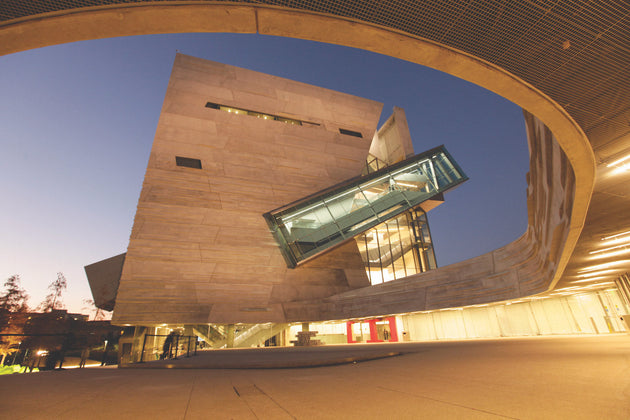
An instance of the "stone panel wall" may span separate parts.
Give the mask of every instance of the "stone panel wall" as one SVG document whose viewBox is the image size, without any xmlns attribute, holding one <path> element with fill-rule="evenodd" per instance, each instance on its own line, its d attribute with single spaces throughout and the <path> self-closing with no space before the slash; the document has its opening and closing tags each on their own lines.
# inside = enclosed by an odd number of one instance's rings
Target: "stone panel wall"
<svg viewBox="0 0 630 420">
<path fill-rule="evenodd" d="M 117 324 L 259 322 L 283 322 L 282 302 L 322 298 L 367 285 L 368 281 L 356 245 L 353 241 L 295 269 L 288 269 L 262 214 L 359 174 L 363 168 L 383 104 L 369 100 L 239 68 L 178 54 L 171 76 L 142 188 L 120 284 L 113 320 Z M 318 124 L 296 125 L 204 107 L 209 102 Z M 175 166 L 175 156 L 201 159 L 202 169 Z M 339 128 L 362 132 L 363 138 L 340 134 Z"/>
<path fill-rule="evenodd" d="M 389 165 L 399 162 L 413 155 L 414 151 L 412 141 L 407 122 L 406 115 L 403 109 L 395 106 L 392 114 L 388 119 L 378 130 L 372 141 L 370 149 L 370 154 Z"/>
</svg>

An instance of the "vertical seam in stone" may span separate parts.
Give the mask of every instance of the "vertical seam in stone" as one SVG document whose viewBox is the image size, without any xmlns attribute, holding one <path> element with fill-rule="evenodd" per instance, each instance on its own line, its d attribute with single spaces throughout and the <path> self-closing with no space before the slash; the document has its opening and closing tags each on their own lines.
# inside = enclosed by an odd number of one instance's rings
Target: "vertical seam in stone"
<svg viewBox="0 0 630 420">
<path fill-rule="evenodd" d="M 256 8 L 254 8 L 255 21 L 256 29 L 256 34 L 260 34 L 259 29 L 259 22 L 258 9 Z"/>
</svg>

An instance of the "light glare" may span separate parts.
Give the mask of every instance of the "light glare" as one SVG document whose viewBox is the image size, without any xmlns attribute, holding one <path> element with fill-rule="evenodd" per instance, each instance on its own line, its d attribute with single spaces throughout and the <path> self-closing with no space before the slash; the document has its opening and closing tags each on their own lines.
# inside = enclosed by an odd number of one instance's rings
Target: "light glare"
<svg viewBox="0 0 630 420">
<path fill-rule="evenodd" d="M 628 155 L 624 157 L 612 162 L 607 165 L 607 167 L 617 167 L 617 165 L 630 159 L 630 155 Z M 627 166 L 630 164 L 625 164 L 622 166 Z"/>
<path fill-rule="evenodd" d="M 594 259 L 598 259 L 612 257 L 625 254 L 630 253 L 630 248 L 626 248 L 624 249 L 596 255 L 590 258 Z"/>
<path fill-rule="evenodd" d="M 582 273 L 591 272 L 618 265 L 630 265 L 630 260 L 616 260 L 618 261 L 609 262 L 591 266 L 580 270 L 577 272 Z"/>
</svg>

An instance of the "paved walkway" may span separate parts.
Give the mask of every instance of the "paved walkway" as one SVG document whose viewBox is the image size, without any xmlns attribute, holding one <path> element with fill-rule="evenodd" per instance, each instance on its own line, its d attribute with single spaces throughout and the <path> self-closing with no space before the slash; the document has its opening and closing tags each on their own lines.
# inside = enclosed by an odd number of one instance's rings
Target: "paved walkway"
<svg viewBox="0 0 630 420">
<path fill-rule="evenodd" d="M 373 344 L 374 351 L 404 348 L 408 350 L 403 355 L 356 363 L 312 368 L 258 369 L 117 369 L 105 368 L 77 369 L 0 377 L 1 418 L 68 419 L 319 419 L 419 419 L 519 418 L 527 419 L 630 419 L 630 335 L 603 336 L 535 338 L 388 344 Z M 319 352 L 346 352 L 350 358 L 359 347 L 347 346 L 324 346 Z M 268 352 L 279 358 L 294 357 L 301 349 L 280 349 L 284 351 Z M 255 353 L 239 351 L 248 358 Z"/>
<path fill-rule="evenodd" d="M 196 356 L 181 356 L 176 360 L 163 360 L 123 365 L 122 368 L 145 369 L 259 369 L 298 368 L 329 366 L 373 360 L 415 352 L 422 351 L 423 347 L 419 347 L 416 343 L 384 343 L 380 345 L 367 344 L 345 345 L 337 345 L 310 347 L 241 348 L 210 350 L 199 350 Z"/>
</svg>

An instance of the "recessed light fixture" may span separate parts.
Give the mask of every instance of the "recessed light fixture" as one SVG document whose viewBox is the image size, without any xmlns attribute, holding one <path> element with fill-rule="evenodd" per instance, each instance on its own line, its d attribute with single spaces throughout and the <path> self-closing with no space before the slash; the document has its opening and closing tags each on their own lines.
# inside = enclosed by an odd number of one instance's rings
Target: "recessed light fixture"
<svg viewBox="0 0 630 420">
<path fill-rule="evenodd" d="M 594 259 L 597 259 L 613 257 L 625 254 L 630 253 L 630 248 L 626 247 L 624 247 L 624 248 L 609 252 L 603 253 L 599 253 L 590 258 Z"/>
<path fill-rule="evenodd" d="M 630 154 L 622 158 L 616 160 L 608 164 L 607 163 L 607 167 L 618 167 L 618 165 L 628 160 L 630 160 Z"/>
<path fill-rule="evenodd" d="M 588 278 L 598 276 L 600 276 L 604 274 L 611 274 L 616 272 L 619 270 L 609 269 L 608 270 L 604 270 L 591 272 L 585 274 L 581 274 L 576 277 L 581 278 Z"/>
<path fill-rule="evenodd" d="M 626 259 L 627 260 L 619 260 L 611 262 L 600 264 L 595 265 L 588 267 L 585 268 L 578 271 L 579 273 L 583 273 L 595 271 L 600 270 L 618 265 L 630 265 L 630 260 Z"/>
<path fill-rule="evenodd" d="M 630 231 L 626 231 L 616 234 L 607 236 L 602 238 L 601 240 L 606 242 L 615 243 L 621 243 L 630 242 Z"/>
<path fill-rule="evenodd" d="M 597 254 L 613 250 L 627 248 L 630 244 L 620 244 L 622 245 L 618 245 L 602 249 L 594 251 L 589 252 L 589 254 Z"/>
<path fill-rule="evenodd" d="M 578 280 L 570 282 L 571 284 L 578 283 L 585 283 L 608 278 L 604 276 L 596 276 L 598 277 L 594 277 L 581 280 Z"/>
<path fill-rule="evenodd" d="M 626 172 L 630 170 L 630 154 L 622 158 L 616 160 L 608 164 L 607 165 L 608 168 L 615 168 L 613 172 L 613 174 L 618 174 L 622 172 Z"/>
</svg>

